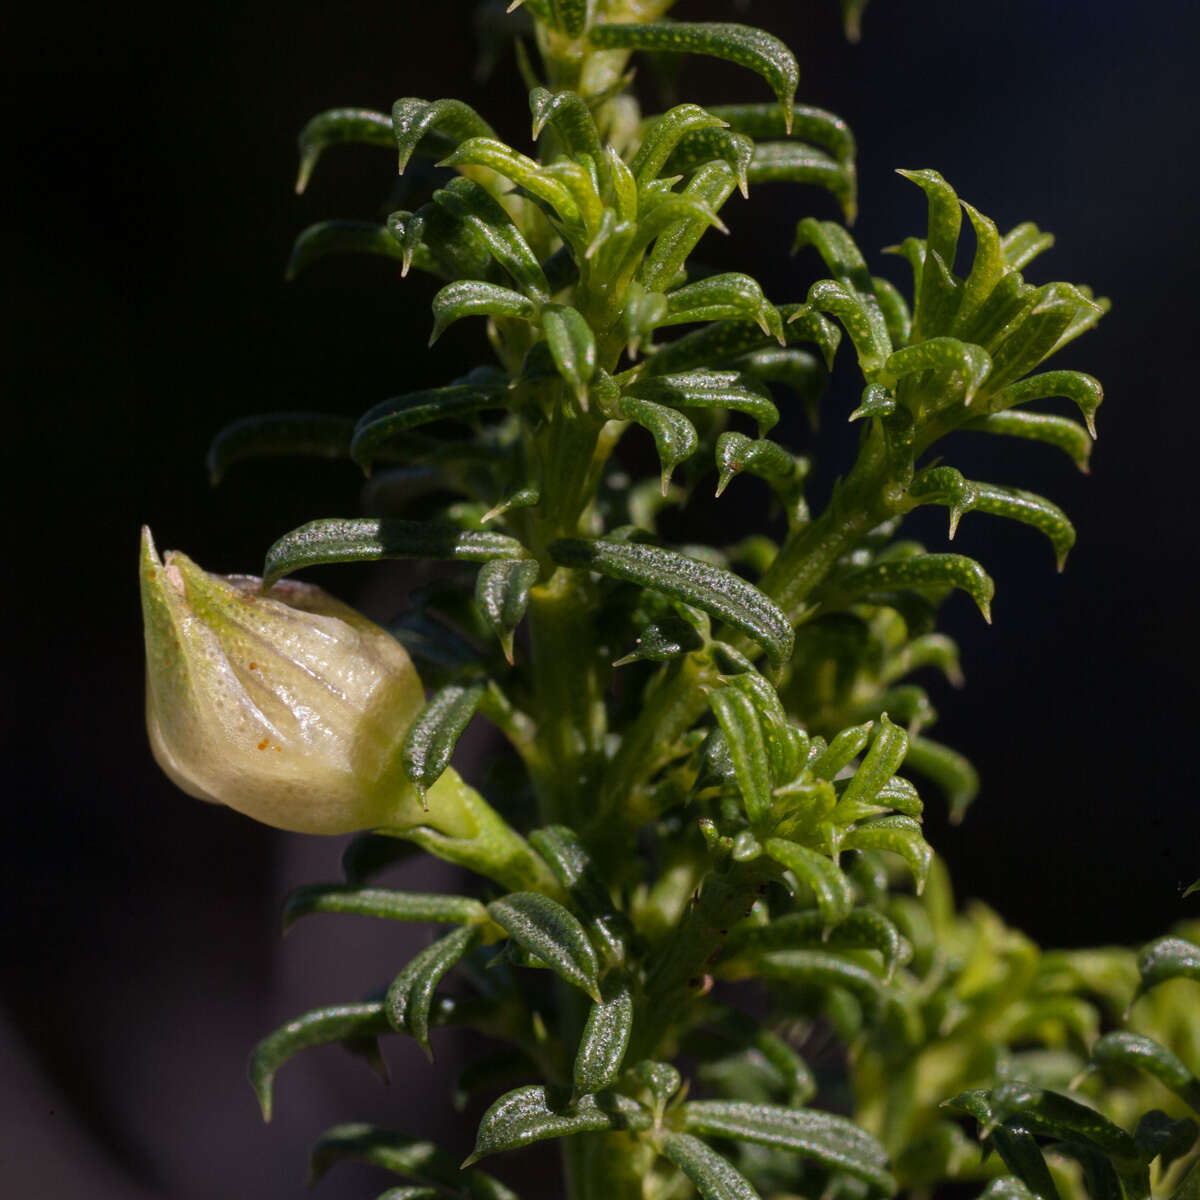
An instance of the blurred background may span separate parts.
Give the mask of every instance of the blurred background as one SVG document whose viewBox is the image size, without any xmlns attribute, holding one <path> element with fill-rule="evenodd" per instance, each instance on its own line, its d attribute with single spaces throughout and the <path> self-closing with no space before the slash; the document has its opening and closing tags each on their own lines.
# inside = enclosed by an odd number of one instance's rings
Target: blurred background
<svg viewBox="0 0 1200 1200">
<path fill-rule="evenodd" d="M 9 738 L 0 961 L 0 1156 L 7 1195 L 38 1200 L 277 1198 L 299 1194 L 307 1145 L 335 1120 L 381 1120 L 467 1150 L 473 1126 L 451 1111 L 446 1082 L 473 1047 L 435 1034 L 435 1067 L 409 1042 L 388 1048 L 395 1082 L 386 1092 L 337 1049 L 310 1052 L 284 1069 L 273 1125 L 262 1126 L 243 1069 L 253 1041 L 308 1006 L 354 997 L 387 980 L 421 942 L 421 930 L 318 917 L 278 942 L 277 908 L 291 885 L 336 877 L 341 843 L 275 833 L 177 794 L 152 764 L 142 729 L 142 660 L 133 556 L 141 522 L 213 571 L 255 571 L 273 538 L 303 520 L 355 512 L 360 476 L 346 464 L 275 461 L 238 469 L 211 491 L 202 464 L 209 437 L 234 416 L 286 407 L 356 414 L 389 394 L 446 381 L 484 347 L 479 323 L 464 323 L 426 353 L 432 280 L 406 280 L 383 260 L 325 261 L 287 287 L 282 272 L 294 234 L 322 217 L 385 215 L 394 166 L 387 152 L 345 148 L 327 153 L 306 196 L 294 196 L 295 135 L 311 114 L 344 103 L 386 110 L 397 95 L 465 98 L 520 147 L 528 137 L 527 106 L 511 57 L 485 82 L 474 74 L 473 4 L 261 2 L 245 6 L 58 7 L 24 15 L 6 38 L 8 221 L 10 436 L 8 671 L 1 722 Z M 686 0 L 677 16 L 759 23 L 788 41 L 802 64 L 800 98 L 844 115 L 860 139 L 861 214 L 854 233 L 878 271 L 904 279 L 877 251 L 925 228 L 923 196 L 891 170 L 932 166 L 1004 229 L 1030 218 L 1060 239 L 1028 276 L 1087 282 L 1114 301 L 1113 312 L 1060 362 L 1099 375 L 1107 391 L 1090 479 L 1048 448 L 964 438 L 953 459 L 967 473 L 1048 493 L 1074 517 L 1080 537 L 1064 575 L 1055 575 L 1049 545 L 1029 530 L 976 515 L 965 521 L 955 548 L 982 557 L 998 584 L 992 628 L 960 596 L 946 606 L 946 626 L 962 643 L 967 689 L 934 688 L 939 737 L 971 755 L 984 789 L 962 827 L 950 829 L 932 802 L 929 839 L 949 857 L 960 894 L 981 898 L 1046 944 L 1139 943 L 1200 908 L 1179 894 L 1200 872 L 1200 807 L 1196 795 L 1197 647 L 1194 479 L 1198 433 L 1197 40 L 1200 12 L 1193 3 L 872 0 L 859 46 L 843 41 L 834 0 L 739 4 Z M 776 302 L 801 299 L 819 263 L 786 255 L 800 215 L 836 216 L 823 192 L 764 186 L 724 210 L 734 236 L 704 251 L 718 266 L 751 270 Z M 396 564 L 373 571 L 343 568 L 316 578 L 381 619 L 400 608 L 414 575 Z M 767 97 L 761 81 L 730 66 L 690 63 L 680 93 L 701 102 Z M 830 472 L 844 464 L 852 387 L 843 382 L 824 405 Z M 334 1200 L 382 1191 L 382 1176 L 341 1167 L 314 1194 Z M 733 485 L 719 519 L 753 525 L 759 495 Z M 402 876 L 414 888 L 445 886 L 442 867 L 423 863 Z M 933 548 L 943 548 L 944 516 L 916 526 Z M 638 82 L 650 110 L 661 100 L 649 71 Z M 798 418 L 783 431 L 799 447 L 811 437 Z"/>
</svg>

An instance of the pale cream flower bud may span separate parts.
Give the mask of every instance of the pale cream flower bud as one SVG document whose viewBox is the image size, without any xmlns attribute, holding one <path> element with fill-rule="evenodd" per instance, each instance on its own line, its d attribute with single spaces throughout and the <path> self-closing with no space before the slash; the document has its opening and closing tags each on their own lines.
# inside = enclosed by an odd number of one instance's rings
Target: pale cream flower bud
<svg viewBox="0 0 1200 1200">
<path fill-rule="evenodd" d="M 269 825 L 298 832 L 332 834 L 379 827 L 428 826 L 452 837 L 474 837 L 479 822 L 463 808 L 461 780 L 449 770 L 428 794 L 428 813 L 403 771 L 400 750 L 405 733 L 424 702 L 423 686 L 404 648 L 384 630 L 315 586 L 286 579 L 263 594 L 258 577 L 210 575 L 178 551 L 159 559 L 148 529 L 143 529 L 140 572 L 147 660 L 147 726 L 155 759 L 175 783 L 192 796 L 224 804 Z"/>
</svg>

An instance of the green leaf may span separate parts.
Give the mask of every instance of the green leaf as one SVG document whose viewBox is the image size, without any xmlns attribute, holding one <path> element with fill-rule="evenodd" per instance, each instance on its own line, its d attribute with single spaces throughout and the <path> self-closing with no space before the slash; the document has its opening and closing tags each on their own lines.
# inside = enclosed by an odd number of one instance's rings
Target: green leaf
<svg viewBox="0 0 1200 1200">
<path fill-rule="evenodd" d="M 1136 1034 L 1120 1031 L 1107 1034 L 1098 1039 L 1092 1048 L 1092 1063 L 1099 1068 L 1120 1067 L 1142 1070 L 1153 1076 L 1187 1103 L 1194 1110 L 1200 1113 L 1200 1082 L 1177 1055 L 1151 1038 Z"/>
<path fill-rule="evenodd" d="M 548 300 L 551 289 L 542 267 L 533 251 L 503 206 L 484 188 L 472 180 L 459 176 L 433 194 L 433 201 L 470 229 L 482 240 L 497 263 L 503 268 L 522 291 L 538 303 Z"/>
<path fill-rule="evenodd" d="M 991 1100 L 995 1116 L 999 1121 L 1018 1125 L 1032 1134 L 1064 1140 L 1077 1140 L 1093 1145 L 1111 1157 L 1129 1163 L 1141 1162 L 1141 1151 L 1133 1137 L 1096 1110 L 1068 1097 L 1018 1081 L 1000 1085 L 991 1092 Z"/>
<path fill-rule="evenodd" d="M 1076 539 L 1074 526 L 1059 507 L 1043 497 L 1024 490 L 997 485 L 973 482 L 975 496 L 970 509 L 1015 520 L 1042 532 L 1050 541 L 1055 553 L 1058 570 L 1062 571 L 1067 556 Z"/>
<path fill-rule="evenodd" d="M 297 887 L 287 896 L 282 913 L 283 932 L 287 932 L 299 918 L 315 913 L 346 913 L 393 920 L 467 924 L 481 923 L 487 919 L 486 909 L 480 902 L 466 897 L 435 894 L 404 892 L 387 889 L 335 884 L 315 884 Z"/>
<path fill-rule="evenodd" d="M 419 712 L 405 734 L 402 745 L 402 760 L 406 775 L 416 787 L 424 802 L 424 796 L 446 769 L 459 739 L 480 705 L 485 689 L 482 683 L 466 686 L 453 683 L 442 687 Z"/>
<path fill-rule="evenodd" d="M 1183 891 L 1182 896 L 1185 898 L 1200 891 L 1200 880 L 1199 878 Z"/>
<path fill-rule="evenodd" d="M 640 146 L 630 166 L 639 189 L 644 189 L 663 173 L 663 167 L 685 137 L 707 131 L 713 131 L 724 126 L 724 122 L 695 104 L 688 103 L 679 105 L 651 121 L 644 130 Z"/>
<path fill-rule="evenodd" d="M 539 576 L 540 568 L 535 560 L 510 560 L 500 559 L 485 563 L 481 568 L 476 580 L 475 595 L 476 603 L 486 622 L 498 636 L 506 659 L 512 664 L 514 633 L 527 609 L 530 591 Z"/>
<path fill-rule="evenodd" d="M 937 171 L 929 170 L 897 170 L 898 174 L 916 184 L 925 192 L 928 203 L 928 233 L 926 244 L 928 250 L 938 254 L 948 270 L 953 269 L 962 216 L 962 208 L 956 193 Z"/>
<path fill-rule="evenodd" d="M 1093 377 L 1077 371 L 1049 371 L 1034 375 L 1007 386 L 989 399 L 989 409 L 1000 410 L 1028 402 L 1059 397 L 1067 398 L 1077 406 L 1092 436 L 1095 437 L 1095 414 L 1103 399 L 1102 385 Z"/>
<path fill-rule="evenodd" d="M 757 423 L 759 436 L 763 435 L 778 422 L 779 412 L 763 384 L 732 371 L 696 370 L 675 375 L 656 375 L 638 380 L 627 389 L 627 393 L 660 403 L 692 408 L 726 410 L 745 413 Z"/>
<path fill-rule="evenodd" d="M 838 584 L 839 595 L 858 596 L 896 589 L 937 590 L 953 587 L 966 591 L 976 603 L 985 619 L 990 623 L 990 603 L 994 593 L 994 583 L 978 562 L 965 556 L 952 554 L 924 554 L 905 559 L 878 562 L 849 575 Z"/>
<path fill-rule="evenodd" d="M 575 832 L 564 825 L 551 825 L 530 832 L 529 841 L 546 862 L 554 876 L 568 893 L 582 915 L 584 924 L 594 944 L 599 946 L 610 963 L 618 963 L 624 959 L 629 926 L 627 918 L 615 908 L 606 882 Z"/>
<path fill-rule="evenodd" d="M 507 288 L 477 280 L 460 280 L 446 285 L 434 297 L 432 305 L 435 321 L 430 340 L 431 346 L 450 324 L 465 317 L 479 315 L 530 320 L 536 315 L 537 307 L 527 296 Z"/>
<path fill-rule="evenodd" d="M 1087 430 L 1071 419 L 1056 415 L 1011 410 L 989 414 L 971 421 L 962 428 L 983 432 L 1011 436 L 1044 443 L 1053 446 L 1067 454 L 1078 468 L 1086 474 L 1089 470 L 1089 462 L 1093 441 Z"/>
<path fill-rule="evenodd" d="M 975 233 L 976 247 L 971 270 L 965 281 L 955 321 L 955 332 L 961 332 L 968 328 L 1007 269 L 1005 264 L 998 230 L 992 221 L 970 205 L 963 202 L 962 208 L 966 211 Z"/>
<path fill-rule="evenodd" d="M 660 172 L 668 178 L 677 174 L 689 174 L 699 166 L 717 159 L 724 161 L 734 173 L 742 196 L 748 195 L 748 170 L 755 153 L 754 142 L 748 137 L 725 127 L 692 130 L 680 140 Z"/>
<path fill-rule="evenodd" d="M 358 1161 L 451 1190 L 455 1194 L 468 1196 L 473 1200 L 517 1200 L 515 1193 L 486 1173 L 476 1170 L 462 1172 L 454 1158 L 431 1142 L 413 1138 L 363 1123 L 348 1123 L 328 1129 L 314 1147 L 310 1161 L 310 1186 L 320 1180 L 332 1166 L 345 1161 Z"/>
<path fill-rule="evenodd" d="M 309 456 L 336 459 L 348 457 L 354 422 L 350 419 L 327 413 L 303 412 L 274 412 L 248 416 L 238 419 L 221 429 L 210 445 L 205 461 L 210 482 L 214 487 L 220 483 L 230 466 L 248 459 L 279 456 Z"/>
<path fill-rule="evenodd" d="M 464 1162 L 464 1168 L 488 1155 L 525 1146 L 538 1141 L 581 1133 L 623 1129 L 635 1124 L 644 1127 L 649 1124 L 648 1118 L 638 1121 L 639 1105 L 614 1095 L 612 1108 L 602 1108 L 594 1096 L 586 1095 L 570 1105 L 552 1106 L 543 1085 L 530 1085 L 513 1090 L 495 1101 L 481 1119 L 473 1152 Z"/>
<path fill-rule="evenodd" d="M 357 143 L 388 148 L 394 144 L 392 121 L 388 115 L 361 108 L 337 108 L 320 113 L 309 121 L 299 135 L 300 164 L 295 189 L 297 194 L 302 194 L 306 188 L 319 157 L 327 146 L 342 143 Z"/>
<path fill-rule="evenodd" d="M 599 967 L 594 950 L 582 925 L 567 909 L 550 898 L 534 892 L 514 892 L 488 905 L 488 913 L 522 949 L 542 962 L 569 983 L 587 992 L 594 1000 L 599 1001 Z"/>
<path fill-rule="evenodd" d="M 754 155 L 747 172 L 748 185 L 780 182 L 818 186 L 828 191 L 837 201 L 847 222 L 853 223 L 857 215 L 857 178 L 852 164 L 842 162 L 813 147 L 794 142 L 760 142 L 754 146 Z"/>
<path fill-rule="evenodd" d="M 914 951 L 893 922 L 873 908 L 860 907 L 854 909 L 831 930 L 822 912 L 790 912 L 762 926 L 744 924 L 731 934 L 730 953 L 737 954 L 743 951 L 793 949 L 871 949 L 879 952 L 883 961 L 885 981 L 890 980 L 896 967 L 910 960 Z"/>
<path fill-rule="evenodd" d="M 1180 937 L 1164 937 L 1151 942 L 1138 955 L 1138 968 L 1140 976 L 1139 996 L 1169 979 L 1188 979 L 1200 981 L 1200 946 Z"/>
<path fill-rule="evenodd" d="M 332 518 L 309 522 L 278 539 L 267 552 L 263 575 L 263 587 L 268 588 L 281 577 L 306 567 L 323 564 L 401 558 L 424 558 L 482 562 L 500 558 L 517 559 L 529 557 L 524 548 L 515 538 L 496 533 L 464 532 L 450 526 L 396 519 Z"/>
<path fill-rule="evenodd" d="M 874 293 L 872 278 L 860 251 L 847 231 L 835 222 L 818 220 L 807 216 L 798 223 L 792 249 L 793 254 L 807 246 L 814 246 L 835 281 L 864 297 L 872 297 Z"/>
<path fill-rule="evenodd" d="M 365 469 L 370 469 L 383 446 L 399 435 L 434 421 L 470 418 L 484 410 L 504 407 L 506 400 L 505 388 L 499 385 L 453 384 L 445 387 L 424 389 L 388 399 L 368 410 L 356 424 L 350 446 L 350 454 L 354 461 Z"/>
<path fill-rule="evenodd" d="M 375 222 L 348 220 L 332 220 L 309 225 L 296 239 L 285 273 L 285 278 L 290 282 L 302 271 L 315 262 L 330 255 L 343 253 L 375 255 L 404 261 L 405 250 L 386 227 Z M 433 269 L 433 263 L 423 260 L 419 265 L 424 269 Z"/>
<path fill-rule="evenodd" d="M 616 1084 L 632 1029 L 634 1009 L 632 993 L 627 981 L 610 976 L 605 982 L 602 1001 L 593 1004 L 586 1021 L 574 1063 L 573 1076 L 576 1096 L 595 1093 Z"/>
<path fill-rule="evenodd" d="M 963 384 L 962 404 L 970 405 L 992 369 L 992 360 L 982 347 L 950 337 L 930 337 L 924 340 L 898 350 L 889 356 L 880 375 L 880 381 L 893 387 L 900 378 L 928 371 L 945 371 L 961 377 Z"/>
<path fill-rule="evenodd" d="M 429 202 L 414 213 L 402 209 L 389 214 L 386 226 L 388 234 L 400 250 L 401 278 L 405 277 L 413 265 L 426 272 L 451 280 L 485 279 L 491 271 L 491 257 L 486 243 L 477 233 L 440 206 Z"/>
<path fill-rule="evenodd" d="M 795 137 L 827 150 L 839 163 L 852 164 L 856 155 L 855 139 L 847 124 L 839 117 L 823 109 L 802 105 L 794 105 L 793 120 L 790 132 Z M 756 140 L 781 138 L 788 134 L 784 113 L 777 105 L 757 103 L 709 106 L 708 111 L 726 121 L 731 128 Z"/>
<path fill-rule="evenodd" d="M 570 90 L 551 91 L 543 87 L 536 87 L 530 91 L 529 102 L 533 119 L 532 136 L 536 140 L 549 123 L 569 157 L 578 162 L 589 160 L 602 168 L 606 163 L 606 149 L 601 142 L 590 108 L 579 94 Z"/>
<path fill-rule="evenodd" d="M 452 931 L 416 955 L 394 979 L 388 989 L 385 1006 L 392 1029 L 410 1034 L 432 1059 L 428 1035 L 430 1011 L 437 986 L 448 971 L 458 963 L 482 938 L 480 925 L 467 925 Z"/>
<path fill-rule="evenodd" d="M 1055 240 L 1052 234 L 1041 232 L 1033 222 L 1025 222 L 1018 225 L 1001 239 L 1001 244 L 1005 263 L 1012 271 L 1020 271 L 1033 259 L 1053 246 Z"/>
<path fill-rule="evenodd" d="M 869 742 L 874 725 L 874 721 L 841 730 L 810 765 L 811 773 L 818 778 L 832 780 L 845 767 L 865 749 Z"/>
<path fill-rule="evenodd" d="M 762 977 L 825 989 L 844 989 L 872 1012 L 878 1011 L 884 1003 L 885 997 L 882 983 L 876 974 L 864 967 L 836 955 L 817 950 L 775 950 L 756 959 L 756 965 Z"/>
<path fill-rule="evenodd" d="M 801 884 L 812 890 L 819 910 L 828 929 L 836 926 L 846 919 L 853 906 L 853 891 L 849 881 L 838 866 L 829 858 L 813 849 L 781 838 L 768 838 L 763 844 L 767 854 L 791 872 Z"/>
<path fill-rule="evenodd" d="M 596 371 L 596 348 L 592 331 L 583 316 L 569 305 L 546 305 L 542 312 L 542 327 L 558 372 L 572 390 L 581 407 L 587 409 L 587 389 Z"/>
<path fill-rule="evenodd" d="M 892 723 L 884 712 L 881 717 L 870 749 L 839 799 L 832 819 L 838 824 L 847 824 L 870 812 L 876 797 L 900 767 L 907 753 L 909 738 L 904 729 Z"/>
<path fill-rule="evenodd" d="M 687 417 L 673 409 L 635 396 L 623 395 L 618 403 L 617 412 L 622 419 L 633 421 L 647 430 L 653 436 L 661 467 L 661 490 L 665 497 L 675 467 L 694 453 L 698 445 L 698 435 L 694 426 Z"/>
<path fill-rule="evenodd" d="M 534 160 L 492 137 L 470 137 L 437 165 L 445 167 L 480 166 L 489 168 L 509 180 L 552 209 L 573 233 L 582 233 L 581 214 L 569 188 Z"/>
<path fill-rule="evenodd" d="M 685 1102 L 681 1110 L 685 1129 L 692 1132 L 781 1148 L 815 1161 L 830 1169 L 847 1173 L 887 1196 L 895 1195 L 897 1184 L 889 1170 L 886 1150 L 875 1138 L 846 1118 L 823 1112 L 735 1101 L 701 1100 Z"/>
<path fill-rule="evenodd" d="M 403 174 L 413 153 L 419 148 L 431 157 L 442 157 L 451 152 L 466 138 L 491 138 L 495 136 L 493 128 L 472 108 L 459 100 L 447 99 L 430 102 L 407 96 L 396 101 L 392 110 L 392 123 L 399 156 L 399 172 Z"/>
<path fill-rule="evenodd" d="M 642 50 L 663 53 L 698 53 L 725 59 L 754 70 L 769 83 L 785 115 L 785 128 L 791 128 L 793 104 L 799 73 L 795 58 L 782 42 L 761 30 L 730 23 L 651 22 L 644 24 L 602 24 L 589 29 L 588 38 L 597 48 Z"/>
<path fill-rule="evenodd" d="M 763 731 L 755 705 L 745 693 L 733 687 L 721 687 L 709 691 L 708 702 L 725 737 L 748 820 L 757 827 L 770 818 L 773 803 L 771 771 Z"/>
<path fill-rule="evenodd" d="M 1152 1110 L 1142 1115 L 1134 1132 L 1135 1139 L 1142 1149 L 1144 1158 L 1148 1161 L 1159 1158 L 1160 1168 L 1165 1173 L 1173 1162 L 1187 1154 L 1193 1148 L 1197 1138 L 1197 1124 L 1190 1118 L 1175 1119 L 1160 1110 Z"/>
<path fill-rule="evenodd" d="M 857 825 L 841 840 L 842 849 L 886 850 L 900 855 L 907 863 L 913 875 L 918 896 L 923 892 L 933 855 L 932 849 L 926 841 L 919 823 L 911 817 L 900 815 L 891 815 Z"/>
<path fill-rule="evenodd" d="M 553 26 L 571 37 L 577 37 L 585 31 L 588 25 L 591 0 L 549 0 Z"/>
<path fill-rule="evenodd" d="M 1010 1128 L 1001 1124 L 992 1131 L 990 1139 L 1008 1169 L 1040 1200 L 1059 1200 L 1059 1195 L 1040 1148 L 1031 1134 L 1020 1128 Z"/>
<path fill-rule="evenodd" d="M 736 272 L 711 276 L 668 293 L 666 315 L 658 324 L 663 326 L 721 319 L 753 319 L 766 335 L 783 342 L 782 321 L 778 312 L 766 299 L 759 284 L 748 276 Z"/>
<path fill-rule="evenodd" d="M 805 304 L 811 308 L 834 316 L 843 326 L 849 335 L 857 353 L 860 369 L 869 381 L 883 367 L 892 352 L 891 344 L 883 314 L 873 295 L 863 296 L 833 280 L 821 280 L 810 286 Z M 797 311 L 788 320 L 800 319 Z"/>
<path fill-rule="evenodd" d="M 666 1132 L 660 1138 L 662 1153 L 680 1169 L 694 1185 L 702 1200 L 760 1200 L 759 1194 L 745 1177 L 738 1172 L 732 1164 L 701 1140 L 687 1133 Z"/>
<path fill-rule="evenodd" d="M 910 738 L 904 765 L 931 780 L 945 793 L 949 803 L 950 821 L 955 824 L 959 823 L 979 791 L 979 777 L 975 769 L 965 757 L 949 747 L 926 737 L 915 736 Z"/>
<path fill-rule="evenodd" d="M 272 1114 L 274 1077 L 281 1066 L 301 1050 L 340 1041 L 364 1039 L 388 1032 L 390 1028 L 384 1006 L 376 1001 L 326 1007 L 310 1010 L 279 1028 L 258 1043 L 251 1054 L 248 1070 L 251 1083 L 259 1100 L 264 1120 L 269 1122 Z"/>
<path fill-rule="evenodd" d="M 786 615 L 762 592 L 734 573 L 660 547 L 603 539 L 589 541 L 564 539 L 550 543 L 550 556 L 561 565 L 596 571 L 601 574 L 631 582 L 692 605 L 733 626 L 763 646 L 772 664 L 781 665 L 790 655 L 794 636 Z"/>
<path fill-rule="evenodd" d="M 754 440 L 733 430 L 718 436 L 715 455 L 719 476 L 716 495 L 720 496 L 736 474 L 746 472 L 776 484 L 797 483 L 803 472 L 803 464 L 775 442 L 764 439 Z"/>
</svg>

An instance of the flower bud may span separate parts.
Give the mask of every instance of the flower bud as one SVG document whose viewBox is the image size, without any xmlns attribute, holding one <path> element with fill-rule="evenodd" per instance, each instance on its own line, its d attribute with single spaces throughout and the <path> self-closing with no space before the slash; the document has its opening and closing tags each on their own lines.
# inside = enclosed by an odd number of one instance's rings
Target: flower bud
<svg viewBox="0 0 1200 1200">
<path fill-rule="evenodd" d="M 404 772 L 400 752 L 405 733 L 424 702 L 423 686 L 404 648 L 383 629 L 313 585 L 285 579 L 263 594 L 258 577 L 210 575 L 178 551 L 159 559 L 148 528 L 143 530 L 140 573 L 147 660 L 147 726 L 155 759 L 171 779 L 190 795 L 227 805 L 266 824 L 299 832 L 332 834 L 370 828 L 426 825 L 453 837 L 473 836 L 477 823 L 458 802 L 461 782 L 449 771 L 429 793 L 427 814 Z"/>
</svg>

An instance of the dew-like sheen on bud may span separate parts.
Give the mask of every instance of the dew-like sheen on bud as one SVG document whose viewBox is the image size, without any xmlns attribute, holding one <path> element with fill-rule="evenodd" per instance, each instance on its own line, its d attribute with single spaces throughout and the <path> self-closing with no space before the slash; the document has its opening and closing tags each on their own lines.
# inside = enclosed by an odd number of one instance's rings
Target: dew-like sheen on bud
<svg viewBox="0 0 1200 1200">
<path fill-rule="evenodd" d="M 140 576 L 147 660 L 147 726 L 154 756 L 167 775 L 189 795 L 226 805 L 268 825 L 299 832 L 333 834 L 378 827 L 432 826 L 451 836 L 472 836 L 475 824 L 456 800 L 462 784 L 451 771 L 429 792 L 427 813 L 404 771 L 400 752 L 405 733 L 425 701 L 421 681 L 404 648 L 387 632 L 314 585 L 283 580 L 264 593 L 258 577 L 210 575 L 178 551 L 159 558 L 148 528 L 142 531 Z"/>
</svg>

